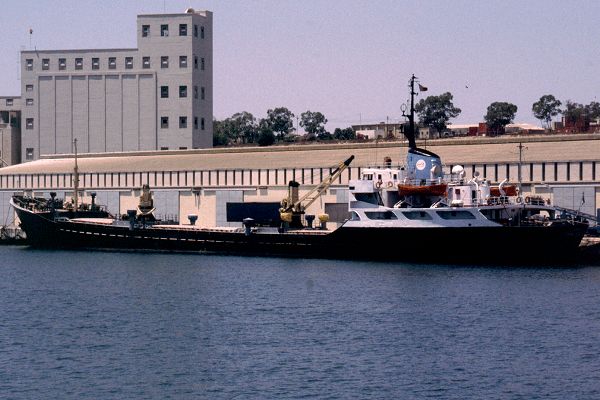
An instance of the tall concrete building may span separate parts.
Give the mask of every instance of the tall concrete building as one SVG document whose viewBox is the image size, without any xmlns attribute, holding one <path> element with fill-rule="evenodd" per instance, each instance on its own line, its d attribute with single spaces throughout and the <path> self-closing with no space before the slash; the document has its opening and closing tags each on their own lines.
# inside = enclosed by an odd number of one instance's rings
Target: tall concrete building
<svg viewBox="0 0 600 400">
<path fill-rule="evenodd" d="M 16 164 L 20 163 L 21 150 L 20 146 L 21 134 L 21 99 L 17 96 L 0 96 L 0 167 Z"/>
<path fill-rule="evenodd" d="M 137 48 L 127 49 L 55 50 L 30 50 L 21 52 L 22 129 L 21 160 L 28 161 L 37 159 L 44 154 L 73 153 L 73 139 L 77 139 L 78 151 L 92 153 L 150 150 L 205 148 L 212 146 L 213 84 L 212 37 L 212 12 L 189 9 L 180 14 L 137 15 Z"/>
</svg>

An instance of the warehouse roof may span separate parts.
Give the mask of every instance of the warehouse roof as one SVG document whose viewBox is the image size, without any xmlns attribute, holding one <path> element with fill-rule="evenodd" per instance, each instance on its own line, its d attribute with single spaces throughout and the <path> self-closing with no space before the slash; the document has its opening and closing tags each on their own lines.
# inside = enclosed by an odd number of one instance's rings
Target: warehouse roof
<svg viewBox="0 0 600 400">
<path fill-rule="evenodd" d="M 122 153 L 82 154 L 78 157 L 79 172 L 125 172 L 236 169 L 300 168 L 330 167 L 342 162 L 351 155 L 356 156 L 351 166 L 364 166 L 382 164 L 384 157 L 389 156 L 394 164 L 403 163 L 407 150 L 405 142 L 396 142 L 311 145 L 295 145 L 285 146 L 220 148 L 201 150 L 155 151 Z M 600 160 L 600 135 L 584 135 L 544 136 L 533 137 L 467 138 L 419 142 L 418 147 L 424 147 L 438 154 L 446 165 L 459 164 L 517 162 L 519 158 L 518 142 L 523 142 L 525 146 L 522 157 L 524 162 L 540 162 Z M 70 173 L 73 169 L 73 155 L 58 155 L 0 169 L 0 175 L 47 173 Z"/>
</svg>

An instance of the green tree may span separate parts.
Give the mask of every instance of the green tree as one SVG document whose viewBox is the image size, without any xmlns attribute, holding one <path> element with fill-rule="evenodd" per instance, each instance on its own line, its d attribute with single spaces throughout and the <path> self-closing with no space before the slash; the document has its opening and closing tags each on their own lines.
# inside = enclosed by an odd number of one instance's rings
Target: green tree
<svg viewBox="0 0 600 400">
<path fill-rule="evenodd" d="M 326 135 L 325 124 L 328 122 L 323 113 L 307 111 L 301 114 L 299 123 L 301 127 L 303 127 L 306 132 L 309 139 L 317 138 L 324 139 Z"/>
<path fill-rule="evenodd" d="M 228 144 L 229 140 L 227 134 L 227 130 L 224 121 L 220 121 L 213 118 L 213 146 L 224 146 Z"/>
<path fill-rule="evenodd" d="M 337 128 L 334 130 L 333 137 L 338 140 L 352 140 L 356 139 L 356 134 L 353 128 L 351 127 L 347 127 L 349 128 L 340 129 L 342 128 Z"/>
<path fill-rule="evenodd" d="M 429 96 L 425 99 L 421 99 L 415 106 L 415 110 L 419 116 L 419 121 L 422 125 L 430 127 L 434 129 L 439 133 L 444 131 L 450 118 L 454 118 L 461 113 L 461 109 L 454 106 L 452 101 L 453 97 L 451 93 L 447 92 L 438 96 Z"/>
<path fill-rule="evenodd" d="M 483 117 L 492 133 L 496 135 L 502 132 L 505 126 L 513 122 L 515 116 L 518 108 L 513 104 L 505 102 L 494 102 L 488 106 L 486 115 Z"/>
<path fill-rule="evenodd" d="M 560 106 L 563 104 L 552 95 L 544 95 L 537 102 L 533 103 L 532 108 L 533 115 L 542 122 L 543 126 L 545 121 L 546 128 L 550 128 L 550 123 L 553 117 L 561 113 Z"/>
<path fill-rule="evenodd" d="M 232 134 L 235 136 L 237 142 L 250 143 L 254 143 L 258 136 L 258 126 L 255 118 L 250 112 L 243 111 L 235 114 L 230 118 Z"/>
<path fill-rule="evenodd" d="M 586 115 L 586 107 L 580 103 L 572 102 L 571 100 L 567 100 L 565 107 L 563 111 L 563 116 L 565 117 L 565 121 L 571 125 L 574 125 Z"/>
<path fill-rule="evenodd" d="M 271 129 L 274 133 L 278 134 L 278 139 L 281 140 L 293 130 L 293 121 L 294 115 L 291 111 L 284 107 L 280 107 L 276 108 L 267 110 L 267 117 L 266 119 Z"/>
<path fill-rule="evenodd" d="M 590 120 L 594 120 L 600 118 L 600 103 L 593 101 L 588 105 L 586 107 L 587 114 L 590 119 Z"/>
<path fill-rule="evenodd" d="M 269 121 L 265 119 L 261 119 L 258 125 L 258 136 L 257 141 L 260 146 L 268 146 L 272 145 L 275 141 L 275 136 L 272 129 L 271 129 Z"/>
</svg>

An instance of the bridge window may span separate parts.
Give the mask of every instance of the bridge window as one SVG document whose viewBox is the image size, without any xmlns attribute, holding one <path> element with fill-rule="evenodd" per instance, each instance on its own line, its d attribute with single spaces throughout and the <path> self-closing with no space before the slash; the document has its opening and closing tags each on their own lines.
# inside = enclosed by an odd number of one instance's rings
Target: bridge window
<svg viewBox="0 0 600 400">
<path fill-rule="evenodd" d="M 476 219 L 476 218 L 471 212 L 462 210 L 458 210 L 454 211 L 437 211 L 437 213 L 442 219 L 449 220 L 457 220 Z"/>
<path fill-rule="evenodd" d="M 393 212 L 389 211 L 378 211 L 374 212 L 365 212 L 365 214 L 369 219 L 374 220 L 394 220 L 398 219 L 396 215 Z"/>
<path fill-rule="evenodd" d="M 405 211 L 402 213 L 407 219 L 414 220 L 432 220 L 431 214 L 430 216 L 429 213 L 422 211 Z"/>
</svg>

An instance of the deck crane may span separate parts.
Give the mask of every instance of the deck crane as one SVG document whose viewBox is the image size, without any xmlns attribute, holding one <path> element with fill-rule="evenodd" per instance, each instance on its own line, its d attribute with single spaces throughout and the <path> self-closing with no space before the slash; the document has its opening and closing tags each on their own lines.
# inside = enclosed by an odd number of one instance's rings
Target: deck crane
<svg viewBox="0 0 600 400">
<path fill-rule="evenodd" d="M 281 220 L 290 224 L 290 227 L 297 228 L 302 227 L 301 216 L 312 203 L 319 198 L 322 193 L 338 178 L 354 159 L 354 154 L 347 159 L 339 164 L 323 181 L 300 198 L 298 196 L 298 183 L 294 181 L 289 181 L 288 192 L 288 196 L 281 201 L 281 206 L 279 210 L 280 214 Z"/>
</svg>

